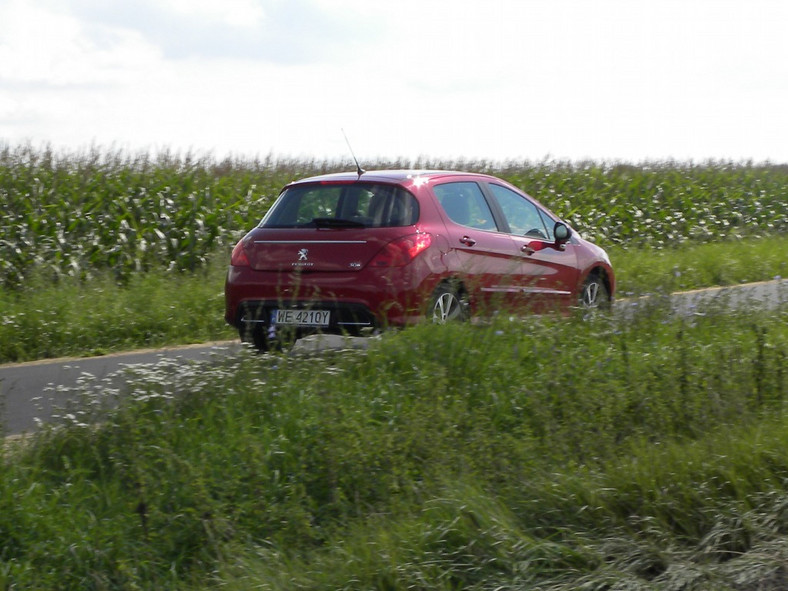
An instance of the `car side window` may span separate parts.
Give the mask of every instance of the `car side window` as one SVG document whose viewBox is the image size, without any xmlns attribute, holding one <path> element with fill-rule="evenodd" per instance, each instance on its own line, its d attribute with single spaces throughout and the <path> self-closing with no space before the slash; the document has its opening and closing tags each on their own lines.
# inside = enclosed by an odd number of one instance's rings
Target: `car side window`
<svg viewBox="0 0 788 591">
<path fill-rule="evenodd" d="M 521 195 L 503 186 L 490 183 L 489 187 L 505 216 L 513 234 L 545 240 L 553 240 L 552 231 L 545 222 L 537 206 Z"/>
<path fill-rule="evenodd" d="M 461 225 L 484 230 L 497 230 L 493 215 L 481 189 L 475 182 L 451 182 L 433 186 L 433 190 L 442 208 L 451 221 Z"/>
</svg>

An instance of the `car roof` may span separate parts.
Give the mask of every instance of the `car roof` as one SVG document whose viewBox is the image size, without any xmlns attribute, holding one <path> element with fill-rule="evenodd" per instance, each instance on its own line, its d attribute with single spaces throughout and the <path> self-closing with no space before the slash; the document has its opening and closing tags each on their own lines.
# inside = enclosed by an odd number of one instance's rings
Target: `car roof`
<svg viewBox="0 0 788 591">
<path fill-rule="evenodd" d="M 304 183 L 327 182 L 349 182 L 358 181 L 395 183 L 404 185 L 418 178 L 428 178 L 432 179 L 449 176 L 459 176 L 488 177 L 483 174 L 459 171 L 435 170 L 399 169 L 395 170 L 386 170 L 364 171 L 360 176 L 357 171 L 326 174 L 297 180 L 287 184 L 291 186 Z"/>
</svg>

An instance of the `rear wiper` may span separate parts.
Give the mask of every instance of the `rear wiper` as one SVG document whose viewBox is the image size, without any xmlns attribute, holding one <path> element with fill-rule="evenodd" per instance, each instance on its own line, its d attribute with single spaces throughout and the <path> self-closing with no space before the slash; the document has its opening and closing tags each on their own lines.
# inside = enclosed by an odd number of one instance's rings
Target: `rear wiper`
<svg viewBox="0 0 788 591">
<path fill-rule="evenodd" d="M 318 228 L 364 228 L 365 224 L 359 221 L 337 218 L 313 218 L 311 222 L 313 224 Z"/>
</svg>

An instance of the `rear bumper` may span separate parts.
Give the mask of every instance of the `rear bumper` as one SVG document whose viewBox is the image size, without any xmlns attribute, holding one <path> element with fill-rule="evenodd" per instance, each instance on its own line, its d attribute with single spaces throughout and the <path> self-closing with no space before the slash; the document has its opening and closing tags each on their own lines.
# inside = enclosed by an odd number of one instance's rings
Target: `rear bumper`
<svg viewBox="0 0 788 591">
<path fill-rule="evenodd" d="M 301 327 L 305 330 L 319 330 L 329 333 L 353 333 L 366 329 L 374 329 L 380 327 L 380 322 L 365 305 L 358 304 L 324 301 L 291 301 L 269 300 L 245 300 L 238 306 L 233 325 L 240 329 L 252 330 L 258 327 L 266 328 L 271 326 L 271 312 L 276 309 L 323 310 L 330 312 L 330 321 L 328 326 L 322 327 Z"/>
<path fill-rule="evenodd" d="M 274 309 L 296 309 L 327 310 L 331 312 L 330 326 L 319 329 L 325 332 L 352 332 L 364 329 L 415 324 L 424 318 L 426 303 L 440 279 L 431 274 L 427 268 L 420 265 L 410 265 L 403 268 L 355 272 L 302 274 L 296 277 L 273 272 L 256 271 L 248 267 L 230 267 L 225 286 L 225 321 L 238 329 L 253 326 L 270 326 L 270 312 Z"/>
</svg>

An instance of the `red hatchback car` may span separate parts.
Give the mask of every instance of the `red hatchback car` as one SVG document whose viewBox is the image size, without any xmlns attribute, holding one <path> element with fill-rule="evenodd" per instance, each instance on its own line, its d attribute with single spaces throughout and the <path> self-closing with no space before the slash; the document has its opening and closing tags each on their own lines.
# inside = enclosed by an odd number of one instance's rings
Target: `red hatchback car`
<svg viewBox="0 0 788 591">
<path fill-rule="evenodd" d="M 292 338 L 315 331 L 355 335 L 384 327 L 409 325 L 428 319 L 439 322 L 505 309 L 541 312 L 576 306 L 594 307 L 610 305 L 615 289 L 614 273 L 605 251 L 579 237 L 565 223 L 531 197 L 506 182 L 492 176 L 460 172 L 403 170 L 332 174 L 300 180 L 287 185 L 261 222 L 234 247 L 226 283 L 226 321 L 238 329 L 242 339 L 264 350 L 284 331 Z"/>
</svg>

